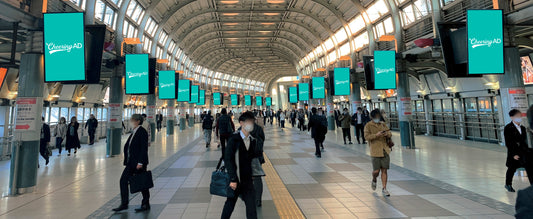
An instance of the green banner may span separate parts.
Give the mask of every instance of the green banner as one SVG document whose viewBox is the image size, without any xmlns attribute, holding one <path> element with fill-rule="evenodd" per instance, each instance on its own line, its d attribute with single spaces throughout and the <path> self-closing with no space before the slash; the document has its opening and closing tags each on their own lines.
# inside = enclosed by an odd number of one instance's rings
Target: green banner
<svg viewBox="0 0 533 219">
<path fill-rule="evenodd" d="M 468 62 L 468 74 L 504 74 L 504 47 L 502 10 L 467 10 Z"/>
<path fill-rule="evenodd" d="M 183 79 L 178 81 L 178 94 L 177 101 L 180 102 L 188 102 L 190 101 L 191 93 L 191 82 L 192 81 Z"/>
<path fill-rule="evenodd" d="M 251 106 L 252 104 L 251 95 L 245 95 L 245 106 Z"/>
<path fill-rule="evenodd" d="M 395 51 L 374 51 L 374 89 L 396 89 L 396 70 Z"/>
<path fill-rule="evenodd" d="M 231 105 L 235 106 L 239 105 L 239 95 L 237 94 L 231 94 L 230 99 L 231 97 Z"/>
<path fill-rule="evenodd" d="M 44 36 L 44 76 L 45 82 L 79 81 L 82 82 L 86 80 L 85 45 L 84 16 L 84 12 L 78 12 L 74 13 L 46 13 L 43 15 L 44 29 L 43 38 Z"/>
<path fill-rule="evenodd" d="M 309 84 L 307 83 L 299 83 L 298 86 L 298 95 L 299 101 L 308 101 L 309 99 Z"/>
<path fill-rule="evenodd" d="M 320 99 L 325 98 L 325 81 L 324 77 L 313 77 L 312 80 L 312 98 L 315 99 Z"/>
<path fill-rule="evenodd" d="M 176 84 L 175 86 L 176 80 L 176 75 L 175 71 L 159 71 L 158 76 L 158 93 L 159 99 L 176 99 Z"/>
<path fill-rule="evenodd" d="M 265 97 L 265 102 L 266 106 L 272 106 L 272 98 L 270 97 Z"/>
<path fill-rule="evenodd" d="M 199 87 L 198 85 L 194 85 L 192 86 L 191 87 L 191 95 L 189 103 L 193 103 L 195 104 L 199 102 Z"/>
<path fill-rule="evenodd" d="M 150 83 L 149 74 L 149 54 L 126 54 L 125 57 L 125 92 L 127 94 L 150 94 L 149 87 L 149 81 Z"/>
<path fill-rule="evenodd" d="M 216 105 L 222 105 L 222 94 L 220 93 L 213 93 L 213 104 Z"/>
<path fill-rule="evenodd" d="M 336 96 L 343 95 L 350 95 L 350 72 L 349 68 L 335 68 L 334 71 L 333 79 L 334 83 L 334 94 L 332 94 Z"/>
<path fill-rule="evenodd" d="M 201 106 L 205 105 L 205 90 L 200 90 L 199 93 L 199 101 L 197 105 L 201 105 Z"/>
<path fill-rule="evenodd" d="M 298 102 L 298 98 L 297 87 L 289 87 L 289 103 L 296 103 Z"/>
<path fill-rule="evenodd" d="M 262 106 L 263 104 L 263 100 L 262 96 L 256 96 L 256 106 Z"/>
</svg>

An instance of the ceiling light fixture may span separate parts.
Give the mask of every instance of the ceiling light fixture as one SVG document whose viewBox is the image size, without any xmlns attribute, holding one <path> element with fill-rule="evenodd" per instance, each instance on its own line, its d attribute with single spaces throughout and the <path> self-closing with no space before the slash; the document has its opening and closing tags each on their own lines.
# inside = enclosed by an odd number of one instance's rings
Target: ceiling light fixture
<svg viewBox="0 0 533 219">
<path fill-rule="evenodd" d="M 240 13 L 223 13 L 223 15 L 228 16 L 236 16 Z"/>
<path fill-rule="evenodd" d="M 264 15 L 269 16 L 275 16 L 280 14 L 278 13 L 264 13 Z"/>
<path fill-rule="evenodd" d="M 267 0 L 267 3 L 274 4 L 278 4 L 285 3 L 285 0 Z"/>
<path fill-rule="evenodd" d="M 259 23 L 262 25 L 274 25 L 276 23 Z"/>
<path fill-rule="evenodd" d="M 224 25 L 232 26 L 237 25 L 239 24 L 237 23 L 224 23 Z"/>
<path fill-rule="evenodd" d="M 225 4 L 235 4 L 239 2 L 238 0 L 223 0 L 221 1 L 220 2 L 220 3 Z"/>
</svg>

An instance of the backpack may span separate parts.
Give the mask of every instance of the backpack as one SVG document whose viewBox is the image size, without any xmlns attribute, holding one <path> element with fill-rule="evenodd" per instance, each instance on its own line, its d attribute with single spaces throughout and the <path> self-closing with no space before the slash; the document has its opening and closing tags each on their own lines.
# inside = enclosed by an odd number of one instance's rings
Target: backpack
<svg viewBox="0 0 533 219">
<path fill-rule="evenodd" d="M 318 128 L 319 133 L 327 133 L 328 123 L 326 118 L 324 117 L 323 117 L 319 119 L 320 122 Z"/>
<path fill-rule="evenodd" d="M 205 129 L 212 129 L 213 125 L 213 118 L 210 116 L 204 116 L 204 118 L 202 122 L 202 128 Z"/>
<path fill-rule="evenodd" d="M 352 126 L 356 126 L 357 124 L 356 120 L 357 118 L 357 113 L 354 113 L 351 118 L 351 124 Z"/>
<path fill-rule="evenodd" d="M 233 131 L 231 125 L 230 117 L 226 115 L 224 115 L 220 117 L 218 121 L 218 125 L 219 133 L 222 134 L 231 134 Z"/>
</svg>

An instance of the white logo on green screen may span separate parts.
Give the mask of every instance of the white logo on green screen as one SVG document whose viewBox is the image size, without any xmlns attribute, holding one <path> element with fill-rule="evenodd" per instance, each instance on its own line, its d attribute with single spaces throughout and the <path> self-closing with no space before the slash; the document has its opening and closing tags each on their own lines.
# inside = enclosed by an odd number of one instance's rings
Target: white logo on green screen
<svg viewBox="0 0 533 219">
<path fill-rule="evenodd" d="M 134 78 L 138 77 L 140 78 L 144 76 L 148 76 L 148 72 L 135 72 L 137 73 L 128 72 L 128 78 Z"/>
<path fill-rule="evenodd" d="M 378 75 L 376 74 L 388 73 L 393 72 L 396 70 L 393 68 L 380 68 L 376 67 L 375 70 L 375 74 Z"/>
<path fill-rule="evenodd" d="M 73 50 L 71 49 L 83 49 L 83 44 L 81 43 L 65 44 L 61 44 L 57 45 L 54 43 L 46 43 L 46 46 L 49 54 L 53 54 L 59 52 L 65 52 L 65 51 L 69 53 Z"/>
<path fill-rule="evenodd" d="M 175 84 L 173 83 L 160 83 L 160 88 L 163 88 L 175 86 Z"/>
<path fill-rule="evenodd" d="M 493 39 L 487 39 L 481 40 L 474 38 L 469 38 L 470 43 L 472 48 L 474 48 L 482 46 L 492 47 L 493 45 L 497 45 L 502 43 L 502 40 L 497 38 Z"/>
</svg>

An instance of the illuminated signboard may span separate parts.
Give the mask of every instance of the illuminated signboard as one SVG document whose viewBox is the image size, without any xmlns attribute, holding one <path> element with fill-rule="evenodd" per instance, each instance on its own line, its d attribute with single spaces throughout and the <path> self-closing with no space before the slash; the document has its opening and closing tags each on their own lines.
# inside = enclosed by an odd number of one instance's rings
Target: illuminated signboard
<svg viewBox="0 0 533 219">
<path fill-rule="evenodd" d="M 126 63 L 125 64 L 125 94 L 150 94 L 149 63 L 149 54 L 126 54 L 125 59 Z"/>
<path fill-rule="evenodd" d="M 305 101 L 309 100 L 309 84 L 307 83 L 299 83 L 298 86 L 298 97 L 300 101 Z"/>
<path fill-rule="evenodd" d="M 205 90 L 200 90 L 199 93 L 199 101 L 197 105 L 205 105 Z"/>
<path fill-rule="evenodd" d="M 199 87 L 198 85 L 195 85 L 191 86 L 191 95 L 189 103 L 198 103 L 199 101 Z"/>
<path fill-rule="evenodd" d="M 334 70 L 333 81 L 334 91 L 333 95 L 337 96 L 342 95 L 350 95 L 350 69 L 348 68 L 335 68 Z"/>
<path fill-rule="evenodd" d="M 396 70 L 395 51 L 374 51 L 374 89 L 396 89 Z"/>
<path fill-rule="evenodd" d="M 324 77 L 314 77 L 313 76 L 311 86 L 312 84 L 311 97 L 314 99 L 318 99 L 325 98 L 325 81 Z"/>
<path fill-rule="evenodd" d="M 0 90 L 3 85 L 5 77 L 7 74 L 7 70 L 9 69 L 5 68 L 0 68 Z"/>
<path fill-rule="evenodd" d="M 263 104 L 263 100 L 262 96 L 256 96 L 256 106 L 262 106 Z"/>
<path fill-rule="evenodd" d="M 159 99 L 176 99 L 176 75 L 175 71 L 159 71 L 158 82 L 158 87 Z"/>
<path fill-rule="evenodd" d="M 78 12 L 76 13 L 44 13 L 44 19 L 44 69 L 45 73 L 44 76 L 45 82 L 83 81 L 86 80 L 85 45 L 84 13 Z"/>
<path fill-rule="evenodd" d="M 503 54 L 504 50 L 503 27 L 502 10 L 467 10 L 467 29 L 468 63 L 468 74 L 504 74 L 504 59 Z"/>
<path fill-rule="evenodd" d="M 189 102 L 191 97 L 191 81 L 189 80 L 178 80 L 178 94 L 177 101 L 180 102 Z"/>
<path fill-rule="evenodd" d="M 270 97 L 265 97 L 265 105 L 268 106 L 272 106 L 272 98 Z"/>
<path fill-rule="evenodd" d="M 252 104 L 251 95 L 245 95 L 245 106 L 251 106 Z"/>
<path fill-rule="evenodd" d="M 213 104 L 216 105 L 221 105 L 223 104 L 223 100 L 222 100 L 223 98 L 221 93 L 213 93 Z"/>
<path fill-rule="evenodd" d="M 237 94 L 232 94 L 230 95 L 231 101 L 231 105 L 235 106 L 239 105 L 239 95 Z"/>
<path fill-rule="evenodd" d="M 289 87 L 289 103 L 297 103 L 298 101 L 298 91 L 297 87 Z"/>
</svg>

